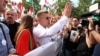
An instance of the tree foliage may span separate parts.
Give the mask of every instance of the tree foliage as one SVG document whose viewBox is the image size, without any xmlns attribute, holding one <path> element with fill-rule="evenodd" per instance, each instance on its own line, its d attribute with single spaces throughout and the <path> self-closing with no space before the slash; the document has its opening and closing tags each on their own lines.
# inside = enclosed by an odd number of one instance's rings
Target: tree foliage
<svg viewBox="0 0 100 56">
<path fill-rule="evenodd" d="M 32 6 L 34 10 L 34 14 L 38 13 L 36 12 L 40 10 L 40 8 L 39 1 L 41 0 L 32 0 L 32 2 L 30 2 L 24 1 L 25 7 L 27 11 L 30 7 L 31 6 Z"/>
<path fill-rule="evenodd" d="M 37 11 L 39 11 L 41 8 L 39 4 L 39 1 L 41 0 L 33 0 L 33 4 L 35 13 L 36 15 Z"/>
<path fill-rule="evenodd" d="M 74 7 L 74 4 L 70 1 L 72 4 L 73 8 L 72 9 L 72 16 L 76 16 L 79 17 L 83 14 L 87 12 L 88 12 L 89 8 L 89 7 L 91 4 L 92 0 L 79 0 L 79 2 L 78 7 Z M 67 1 L 68 1 L 70 0 L 58 0 L 59 9 L 58 9 L 57 13 L 60 14 L 61 14 L 62 10 L 63 10 L 65 5 Z"/>
<path fill-rule="evenodd" d="M 95 0 L 94 3 L 100 2 L 100 0 Z"/>
<path fill-rule="evenodd" d="M 92 0 L 79 0 L 79 4 L 77 8 L 73 8 L 73 16 L 78 16 L 79 17 L 83 14 L 88 12 L 89 11 L 89 7 L 91 4 Z"/>
<path fill-rule="evenodd" d="M 78 17 L 83 14 L 89 11 L 89 7 L 91 4 L 92 0 L 79 0 L 79 2 L 78 7 L 74 7 L 74 4 L 71 5 L 73 5 L 72 16 L 78 16 Z M 28 2 L 25 0 L 24 1 L 26 11 L 31 7 L 29 6 L 33 6 L 34 7 L 34 11 L 36 15 L 37 11 L 39 11 L 41 8 L 39 4 L 40 0 L 31 0 L 34 2 L 32 3 Z M 59 9 L 57 9 L 57 14 L 61 14 L 63 9 L 64 9 L 66 2 L 70 1 L 68 0 L 58 0 L 57 4 L 58 4 Z M 100 2 L 100 0 L 95 0 L 94 3 L 99 2 Z M 7 6 L 12 7 L 10 5 Z M 72 3 L 71 0 L 70 2 Z"/>
<path fill-rule="evenodd" d="M 57 11 L 57 14 L 61 14 L 63 9 L 64 9 L 65 5 L 68 0 L 58 0 L 58 3 L 57 1 L 59 8 Z"/>
</svg>

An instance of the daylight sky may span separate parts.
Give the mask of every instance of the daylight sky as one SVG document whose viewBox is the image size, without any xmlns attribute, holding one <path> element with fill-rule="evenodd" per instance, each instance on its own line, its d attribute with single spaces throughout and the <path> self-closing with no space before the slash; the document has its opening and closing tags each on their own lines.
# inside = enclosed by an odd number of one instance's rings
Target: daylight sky
<svg viewBox="0 0 100 56">
<path fill-rule="evenodd" d="M 75 6 L 76 8 L 78 6 L 79 0 L 71 0 Z"/>
</svg>

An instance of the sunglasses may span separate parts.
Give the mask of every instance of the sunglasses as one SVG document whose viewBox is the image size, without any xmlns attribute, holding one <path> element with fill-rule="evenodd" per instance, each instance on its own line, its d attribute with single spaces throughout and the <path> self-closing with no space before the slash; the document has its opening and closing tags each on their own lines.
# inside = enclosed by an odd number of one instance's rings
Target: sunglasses
<svg viewBox="0 0 100 56">
<path fill-rule="evenodd" d="M 47 20 L 51 19 L 51 17 L 46 17 Z"/>
</svg>

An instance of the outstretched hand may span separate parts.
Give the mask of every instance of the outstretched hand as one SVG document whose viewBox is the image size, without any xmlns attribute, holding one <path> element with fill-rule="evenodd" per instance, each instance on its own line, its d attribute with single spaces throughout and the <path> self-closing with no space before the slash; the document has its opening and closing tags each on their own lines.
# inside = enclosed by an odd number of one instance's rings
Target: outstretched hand
<svg viewBox="0 0 100 56">
<path fill-rule="evenodd" d="M 88 29 L 90 30 L 94 29 L 94 27 L 93 20 L 89 20 L 89 24 Z"/>
<path fill-rule="evenodd" d="M 69 17 L 70 17 L 72 10 L 72 6 L 70 2 L 67 2 L 64 9 L 62 13 L 62 15 Z"/>
</svg>

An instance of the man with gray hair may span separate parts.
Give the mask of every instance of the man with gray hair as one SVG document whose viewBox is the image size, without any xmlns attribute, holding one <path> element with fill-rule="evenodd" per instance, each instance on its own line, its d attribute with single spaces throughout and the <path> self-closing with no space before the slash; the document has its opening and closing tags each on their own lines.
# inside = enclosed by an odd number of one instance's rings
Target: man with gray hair
<svg viewBox="0 0 100 56">
<path fill-rule="evenodd" d="M 17 15 L 17 11 L 13 9 L 8 9 L 10 10 L 6 10 L 5 15 L 4 21 L 1 22 L 4 23 L 9 29 L 9 31 L 12 43 L 14 46 L 15 48 L 15 43 L 14 38 L 18 28 L 19 24 L 19 23 L 15 21 L 18 17 Z"/>
</svg>

